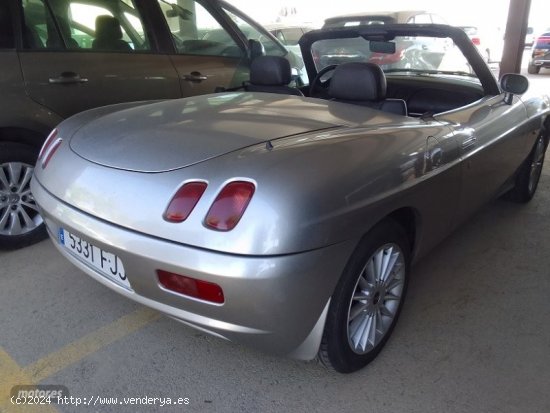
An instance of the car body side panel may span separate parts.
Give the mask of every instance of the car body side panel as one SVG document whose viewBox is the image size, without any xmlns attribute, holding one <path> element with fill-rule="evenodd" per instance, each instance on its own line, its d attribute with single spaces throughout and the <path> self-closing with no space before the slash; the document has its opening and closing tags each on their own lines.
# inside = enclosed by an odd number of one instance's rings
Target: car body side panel
<svg viewBox="0 0 550 413">
<path fill-rule="evenodd" d="M 0 65 L 2 72 L 2 100 L 5 104 L 2 107 L 0 113 L 0 123 L 1 127 L 10 128 L 27 129 L 40 134 L 45 138 L 54 126 L 62 120 L 59 116 L 41 105 L 31 100 L 25 93 L 25 88 L 19 63 L 18 56 L 15 50 L 0 50 Z M 41 143 L 36 142 L 37 145 Z"/>
<path fill-rule="evenodd" d="M 521 98 L 526 108 L 527 114 L 529 118 L 539 122 L 542 120 L 543 122 L 550 114 L 550 96 L 546 95 L 542 96 L 538 96 L 536 90 L 529 89 Z"/>
<path fill-rule="evenodd" d="M 456 164 L 459 155 L 448 127 L 436 121 L 414 120 L 342 103 L 329 102 L 331 116 L 347 114 L 350 124 L 354 114 L 363 116 L 364 125 L 306 133 L 270 141 L 270 145 L 258 144 L 180 169 L 164 173 L 138 173 L 109 168 L 86 161 L 72 151 L 66 144 L 61 146 L 54 156 L 64 161 L 51 163 L 45 171 L 37 167 L 36 178 L 50 182 L 48 190 L 57 197 L 83 211 L 131 230 L 184 244 L 228 253 L 250 255 L 279 255 L 316 249 L 362 236 L 377 222 L 393 210 L 409 206 L 431 217 L 424 231 L 427 240 L 440 239 L 447 231 L 457 201 L 459 177 Z M 220 232 L 207 229 L 203 224 L 206 214 L 218 193 L 228 181 L 239 179 L 251 180 L 258 188 L 238 226 L 230 232 Z M 179 225 L 163 221 L 162 215 L 174 193 L 183 183 L 192 180 L 207 181 L 208 188 L 187 220 Z M 251 108 L 260 119 L 259 100 Z M 246 116 L 246 109 L 235 110 L 236 116 Z M 66 138 L 63 124 L 59 135 Z M 278 117 L 284 125 L 283 116 L 280 112 Z M 263 115 L 271 118 L 273 113 L 267 112 Z"/>
<path fill-rule="evenodd" d="M 527 116 L 525 107 L 517 96 L 512 105 L 505 104 L 502 96 L 496 96 L 491 98 L 486 98 L 464 109 L 450 112 L 440 115 L 438 119 L 452 123 L 455 128 L 457 141 L 461 151 L 462 165 L 461 194 L 455 224 L 462 222 L 481 206 L 497 194 L 499 189 L 512 177 L 528 154 L 534 143 L 535 137 L 530 134 L 531 128 L 527 122 Z"/>
<path fill-rule="evenodd" d="M 169 57 L 178 74 L 181 89 L 183 97 L 212 93 L 219 87 L 228 88 L 239 86 L 249 77 L 249 71 L 246 63 L 242 59 L 229 57 L 213 56 L 173 55 Z M 189 80 L 193 75 L 198 76 L 203 76 L 207 79 L 198 81 Z"/>
<path fill-rule="evenodd" d="M 61 116 L 66 117 L 87 109 L 115 103 L 144 100 L 181 97 L 178 76 L 167 55 L 136 53 L 71 52 L 42 51 L 44 52 L 20 52 L 19 57 L 28 94 L 35 101 Z M 51 83 L 50 79 L 61 78 L 64 72 L 73 72 L 87 81 L 64 84 Z"/>
</svg>

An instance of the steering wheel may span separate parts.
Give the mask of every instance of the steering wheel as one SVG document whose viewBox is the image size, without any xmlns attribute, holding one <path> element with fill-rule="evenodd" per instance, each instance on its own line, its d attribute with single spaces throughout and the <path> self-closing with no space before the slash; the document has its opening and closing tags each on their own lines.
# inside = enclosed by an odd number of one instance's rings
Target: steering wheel
<svg viewBox="0 0 550 413">
<path fill-rule="evenodd" d="M 311 97 L 328 98 L 328 87 L 330 84 L 330 78 L 322 82 L 323 76 L 332 71 L 335 70 L 338 65 L 337 64 L 333 64 L 325 67 L 318 72 L 310 86 L 309 95 Z"/>
</svg>

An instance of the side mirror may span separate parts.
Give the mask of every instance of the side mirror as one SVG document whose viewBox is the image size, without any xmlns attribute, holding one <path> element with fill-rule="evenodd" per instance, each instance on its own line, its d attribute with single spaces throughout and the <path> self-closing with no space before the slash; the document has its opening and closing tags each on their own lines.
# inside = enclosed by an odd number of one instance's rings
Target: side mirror
<svg viewBox="0 0 550 413">
<path fill-rule="evenodd" d="M 528 80 L 525 76 L 517 74 L 512 73 L 508 73 L 503 75 L 500 81 L 500 85 L 505 94 L 504 100 L 506 104 L 511 104 L 513 99 L 513 95 L 520 95 L 524 94 L 527 90 L 529 86 Z"/>
<path fill-rule="evenodd" d="M 254 60 L 257 57 L 265 55 L 265 49 L 263 45 L 260 41 L 253 39 L 249 39 L 248 43 L 249 47 L 249 53 L 250 61 Z"/>
</svg>

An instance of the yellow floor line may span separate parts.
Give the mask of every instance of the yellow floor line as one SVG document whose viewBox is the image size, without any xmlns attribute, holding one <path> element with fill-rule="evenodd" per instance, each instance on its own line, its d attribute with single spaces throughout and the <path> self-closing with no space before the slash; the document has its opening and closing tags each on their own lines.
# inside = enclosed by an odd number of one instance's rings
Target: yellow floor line
<svg viewBox="0 0 550 413">
<path fill-rule="evenodd" d="M 0 347 L 0 412 L 7 413 L 58 413 L 59 411 L 52 405 L 28 405 L 30 404 L 20 405 L 12 404 L 10 397 L 10 393 L 13 386 L 18 385 L 31 385 L 35 383 L 15 361 Z"/>
<path fill-rule="evenodd" d="M 78 362 L 87 356 L 139 329 L 152 322 L 160 317 L 159 313 L 150 309 L 143 307 L 134 312 L 120 318 L 112 323 L 93 332 L 47 356 L 24 368 L 23 370 L 24 374 L 32 379 L 34 383 L 37 383 L 74 363 Z"/>
</svg>

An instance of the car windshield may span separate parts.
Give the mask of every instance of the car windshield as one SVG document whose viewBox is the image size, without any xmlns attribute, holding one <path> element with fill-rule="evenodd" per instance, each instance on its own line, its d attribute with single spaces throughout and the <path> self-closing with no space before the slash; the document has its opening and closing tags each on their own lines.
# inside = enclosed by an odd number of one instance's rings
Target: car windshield
<svg viewBox="0 0 550 413">
<path fill-rule="evenodd" d="M 325 67 L 346 62 L 369 62 L 378 64 L 385 73 L 407 73 L 429 75 L 466 76 L 475 80 L 476 76 L 464 55 L 451 38 L 425 37 L 418 36 L 412 37 L 397 36 L 391 41 L 395 46 L 395 51 L 391 50 L 393 46 L 387 42 L 372 42 L 361 37 L 337 39 L 325 39 L 314 42 L 311 51 L 317 72 Z"/>
</svg>

